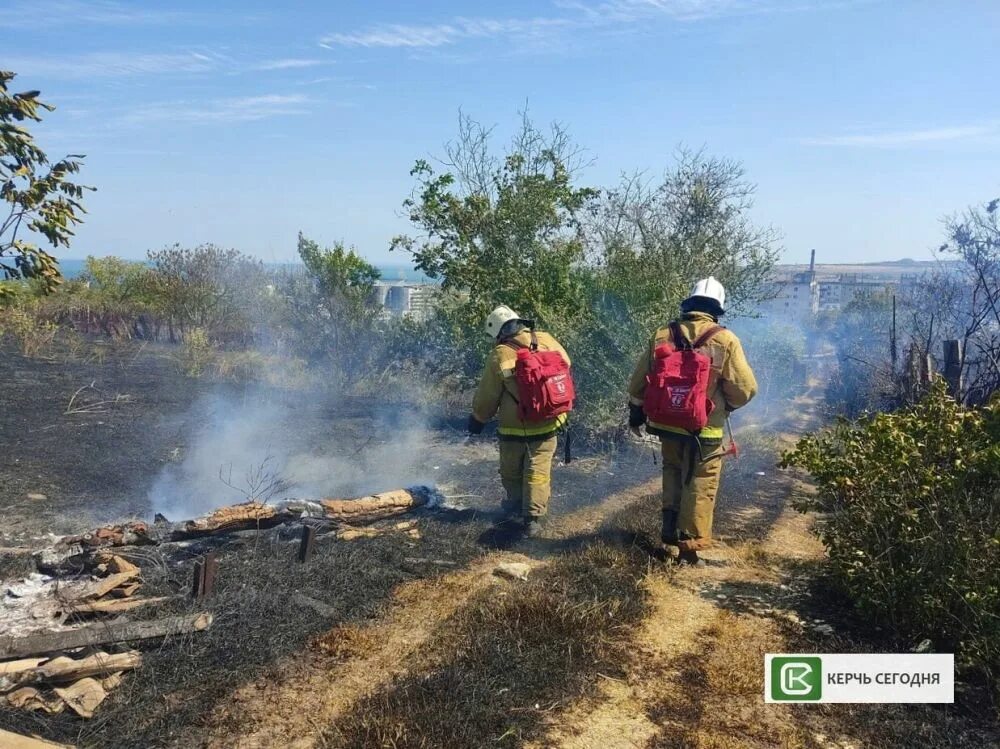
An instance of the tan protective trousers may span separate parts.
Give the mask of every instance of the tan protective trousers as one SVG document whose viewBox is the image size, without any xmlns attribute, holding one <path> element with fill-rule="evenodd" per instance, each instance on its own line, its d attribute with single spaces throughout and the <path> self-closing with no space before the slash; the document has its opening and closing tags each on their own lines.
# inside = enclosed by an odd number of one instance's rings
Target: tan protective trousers
<svg viewBox="0 0 1000 749">
<path fill-rule="evenodd" d="M 696 443 L 692 440 L 661 438 L 662 467 L 662 506 L 664 510 L 673 510 L 678 513 L 677 528 L 681 541 L 679 545 L 682 550 L 697 550 L 710 546 L 716 495 L 719 487 L 722 464 L 721 448 L 702 446 L 707 459 L 702 460 Z"/>
<path fill-rule="evenodd" d="M 542 440 L 526 442 L 501 440 L 499 444 L 500 462 L 499 474 L 509 502 L 520 507 L 523 515 L 538 517 L 546 514 L 551 491 L 551 467 L 557 444 L 557 437 L 553 435 Z"/>
</svg>

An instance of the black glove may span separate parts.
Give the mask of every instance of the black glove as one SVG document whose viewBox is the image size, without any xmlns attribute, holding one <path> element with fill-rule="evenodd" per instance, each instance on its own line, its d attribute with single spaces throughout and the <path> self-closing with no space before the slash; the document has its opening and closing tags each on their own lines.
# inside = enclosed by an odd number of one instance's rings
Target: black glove
<svg viewBox="0 0 1000 749">
<path fill-rule="evenodd" d="M 642 406 L 629 403 L 629 418 L 628 423 L 630 428 L 635 428 L 643 425 L 646 421 L 646 417 Z"/>
<path fill-rule="evenodd" d="M 474 416 L 470 414 L 467 425 L 467 430 L 470 434 L 477 435 L 481 433 L 485 425 L 484 423 L 477 420 Z"/>
</svg>

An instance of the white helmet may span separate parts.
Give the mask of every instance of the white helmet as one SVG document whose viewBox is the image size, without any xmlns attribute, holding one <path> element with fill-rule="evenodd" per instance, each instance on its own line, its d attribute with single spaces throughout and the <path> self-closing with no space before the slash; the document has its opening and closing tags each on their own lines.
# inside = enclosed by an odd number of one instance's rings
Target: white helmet
<svg viewBox="0 0 1000 749">
<path fill-rule="evenodd" d="M 713 300 L 718 303 L 720 309 L 725 309 L 725 287 L 713 276 L 708 276 L 710 277 L 699 280 L 695 285 L 689 297 L 699 297 Z"/>
<path fill-rule="evenodd" d="M 499 335 L 502 327 L 509 321 L 521 319 L 519 315 L 512 309 L 504 305 L 500 305 L 493 310 L 488 316 L 485 323 L 485 329 L 489 336 L 495 338 Z"/>
</svg>

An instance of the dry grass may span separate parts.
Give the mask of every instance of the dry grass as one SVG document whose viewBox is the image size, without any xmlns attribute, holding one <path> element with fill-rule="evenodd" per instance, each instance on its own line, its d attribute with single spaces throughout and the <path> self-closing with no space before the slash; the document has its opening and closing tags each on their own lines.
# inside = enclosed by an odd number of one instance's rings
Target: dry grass
<svg viewBox="0 0 1000 749">
<path fill-rule="evenodd" d="M 768 620 L 719 611 L 714 621 L 699 632 L 694 649 L 671 662 L 664 670 L 664 682 L 658 698 L 647 707 L 649 716 L 662 730 L 650 743 L 649 747 L 674 747 L 688 749 L 732 749 L 750 747 L 780 747 L 784 749 L 797 749 L 808 746 L 804 731 L 791 722 L 787 707 L 763 704 L 763 660 L 765 652 L 771 652 L 783 641 L 774 623 Z"/>
<path fill-rule="evenodd" d="M 630 632 L 646 611 L 638 585 L 646 566 L 633 551 L 597 546 L 556 559 L 524 583 L 502 584 L 474 597 L 442 626 L 409 674 L 365 699 L 326 731 L 319 745 L 326 747 L 444 747 L 517 746 L 540 732 L 549 713 L 593 689 L 599 675 L 620 676 Z"/>
</svg>

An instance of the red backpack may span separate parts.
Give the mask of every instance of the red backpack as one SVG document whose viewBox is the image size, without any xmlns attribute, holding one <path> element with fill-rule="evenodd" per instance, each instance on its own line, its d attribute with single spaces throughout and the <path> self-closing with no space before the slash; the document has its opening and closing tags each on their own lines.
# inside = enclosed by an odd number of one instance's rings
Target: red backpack
<svg viewBox="0 0 1000 749">
<path fill-rule="evenodd" d="M 514 341 L 506 341 L 502 344 L 516 350 L 515 378 L 518 394 L 518 411 L 520 419 L 525 422 L 539 422 L 553 419 L 572 410 L 575 397 L 575 389 L 568 364 L 559 351 L 539 351 L 536 333 L 531 330 L 531 345 L 526 347 Z"/>
<path fill-rule="evenodd" d="M 681 428 L 696 434 L 706 426 L 715 405 L 707 393 L 711 366 L 711 358 L 697 351 L 724 327 L 716 325 L 707 330 L 692 343 L 685 339 L 679 325 L 676 321 L 669 325 L 673 341 L 663 343 L 655 347 L 651 369 L 646 378 L 647 384 L 644 397 L 643 409 L 648 419 L 662 425 Z"/>
</svg>

